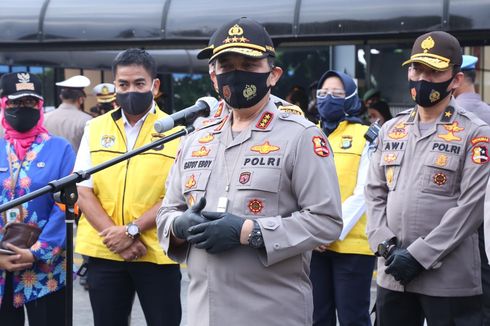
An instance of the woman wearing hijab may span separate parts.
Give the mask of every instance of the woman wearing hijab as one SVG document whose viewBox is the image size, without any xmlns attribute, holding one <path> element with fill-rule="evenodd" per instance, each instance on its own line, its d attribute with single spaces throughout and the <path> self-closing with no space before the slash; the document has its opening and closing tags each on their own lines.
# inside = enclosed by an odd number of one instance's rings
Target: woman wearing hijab
<svg viewBox="0 0 490 326">
<path fill-rule="evenodd" d="M 317 105 L 321 127 L 328 139 L 334 153 L 334 157 L 340 188 L 342 204 L 343 229 L 339 240 L 329 245 L 318 246 L 312 256 L 310 277 L 313 285 L 314 307 L 314 325 L 336 325 L 336 314 L 341 325 L 371 325 L 369 314 L 370 288 L 375 259 L 373 254 L 369 248 L 365 232 L 366 224 L 364 193 L 364 186 L 369 165 L 368 146 L 364 137 L 368 127 L 363 125 L 359 116 L 361 105 L 354 80 L 346 74 L 338 71 L 327 71 L 319 81 L 317 91 Z"/>
<path fill-rule="evenodd" d="M 0 219 L 0 241 L 7 237 L 6 231 L 12 225 L 27 224 L 38 230 L 40 234 L 32 246 L 25 249 L 5 241 L 1 241 L 0 260 L 0 325 L 5 326 L 24 326 L 24 305 L 26 309 L 30 326 L 51 326 L 64 325 L 65 267 L 65 235 L 64 214 L 55 203 L 52 194 L 46 194 L 28 202 L 3 212 Z M 66 140 L 50 135 L 43 126 L 43 99 L 41 95 L 41 82 L 37 76 L 25 72 L 5 74 L 1 80 L 2 95 L 0 104 L 1 108 L 1 122 L 5 134 L 0 140 L 0 204 L 6 203 L 14 199 L 43 187 L 50 181 L 61 178 L 71 173 L 76 158 L 71 146 Z"/>
</svg>

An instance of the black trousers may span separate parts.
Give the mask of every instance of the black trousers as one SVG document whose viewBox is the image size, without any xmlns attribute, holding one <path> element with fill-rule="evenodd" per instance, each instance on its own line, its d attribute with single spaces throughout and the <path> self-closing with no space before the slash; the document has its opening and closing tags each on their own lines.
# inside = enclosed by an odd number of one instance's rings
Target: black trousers
<svg viewBox="0 0 490 326">
<path fill-rule="evenodd" d="M 481 303 L 481 296 L 459 297 L 437 297 L 407 292 L 398 292 L 389 290 L 378 286 L 377 293 L 376 309 L 377 321 L 377 326 L 392 326 L 396 325 L 411 326 L 423 326 L 425 317 L 428 326 L 478 326 L 482 325 Z"/>
<path fill-rule="evenodd" d="M 482 300 L 483 325 L 490 326 L 490 267 L 485 250 L 485 240 L 484 238 L 483 223 L 478 230 L 479 238 L 479 244 L 481 263 L 481 274 L 483 291 Z"/>
<path fill-rule="evenodd" d="M 180 288 L 181 276 L 179 265 L 158 265 L 153 263 L 139 262 L 121 262 L 89 257 L 88 274 L 89 295 L 93 312 L 95 326 L 124 326 L 129 325 L 130 316 L 135 295 L 137 293 L 148 326 L 180 326 L 181 316 Z"/>
<path fill-rule="evenodd" d="M 29 326 L 61 326 L 65 325 L 65 288 L 61 290 L 48 295 L 47 295 L 25 304 L 28 316 Z M 15 308 L 13 305 L 13 284 L 12 273 L 7 273 L 4 295 L 0 309 L 0 326 L 24 326 L 25 320 L 24 307 Z"/>
<path fill-rule="evenodd" d="M 369 314 L 370 298 L 370 290 L 373 271 L 375 260 L 375 256 L 352 254 L 342 254 L 326 250 L 328 251 L 322 253 L 314 251 L 312 255 L 310 277 L 313 288 L 314 309 L 313 320 L 313 326 L 336 326 L 336 315 L 337 315 L 341 326 L 371 326 L 371 322 Z"/>
</svg>

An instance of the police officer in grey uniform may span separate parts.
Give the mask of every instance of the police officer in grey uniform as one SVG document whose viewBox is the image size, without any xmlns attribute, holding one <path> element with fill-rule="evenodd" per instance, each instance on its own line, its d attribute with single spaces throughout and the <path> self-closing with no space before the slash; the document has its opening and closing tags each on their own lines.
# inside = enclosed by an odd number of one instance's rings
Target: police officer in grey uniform
<svg viewBox="0 0 490 326">
<path fill-rule="evenodd" d="M 445 32 L 435 31 L 420 36 L 413 45 L 411 58 L 403 64 L 409 64 L 408 73 L 410 93 L 417 105 L 384 124 L 380 132 L 376 149 L 372 157 L 365 194 L 368 211 L 368 222 L 367 229 L 370 246 L 380 257 L 378 261 L 378 290 L 376 302 L 378 325 L 423 325 L 424 317 L 430 325 L 481 325 L 481 307 L 480 296 L 482 292 L 477 230 L 481 222 L 483 207 L 482 199 L 488 175 L 488 149 L 490 137 L 490 128 L 473 114 L 458 106 L 451 94 L 462 83 L 463 75 L 460 71 L 462 53 L 460 45 L 456 38 Z"/>
<path fill-rule="evenodd" d="M 230 113 L 187 137 L 182 146 L 167 182 L 167 193 L 157 218 L 159 240 L 167 255 L 178 262 L 187 262 L 190 281 L 187 307 L 189 325 L 211 326 L 230 325 L 251 325 L 286 326 L 311 325 L 313 308 L 311 283 L 308 278 L 311 250 L 320 244 L 333 242 L 339 236 L 342 224 L 340 195 L 332 154 L 325 136 L 315 125 L 298 115 L 279 111 L 270 96 L 270 88 L 276 84 L 283 71 L 273 65 L 275 51 L 269 35 L 259 23 L 247 18 L 239 18 L 219 27 L 214 43 L 201 52 L 201 57 L 209 58 L 216 67 L 211 76 Z"/>
<path fill-rule="evenodd" d="M 490 105 L 481 100 L 481 96 L 475 91 L 476 69 L 477 57 L 469 55 L 463 55 L 461 70 L 465 76 L 461 86 L 454 90 L 454 94 L 457 104 L 464 108 L 466 110 L 475 114 L 475 115 L 486 123 L 490 125 Z M 483 320 L 483 325 L 490 325 L 490 267 L 485 252 L 484 229 L 483 225 L 481 225 L 478 231 L 479 235 L 479 243 L 481 263 L 482 288 L 483 288 L 482 302 Z"/>
<path fill-rule="evenodd" d="M 44 124 L 50 133 L 67 139 L 71 143 L 76 153 L 78 151 L 84 130 L 86 122 L 92 118 L 89 114 L 85 113 L 82 108 L 86 97 L 84 88 L 90 86 L 90 80 L 86 77 L 81 75 L 77 75 L 60 82 L 57 82 L 56 85 L 61 88 L 60 93 L 60 98 L 62 102 L 57 109 L 46 114 Z"/>
</svg>

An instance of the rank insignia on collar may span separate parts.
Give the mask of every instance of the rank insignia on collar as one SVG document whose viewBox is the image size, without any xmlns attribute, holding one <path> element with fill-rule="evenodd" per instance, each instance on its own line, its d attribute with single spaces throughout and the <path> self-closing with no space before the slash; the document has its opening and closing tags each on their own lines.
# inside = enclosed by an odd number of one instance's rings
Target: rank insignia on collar
<svg viewBox="0 0 490 326">
<path fill-rule="evenodd" d="M 250 180 L 251 176 L 251 172 L 242 172 L 239 177 L 239 180 L 240 184 L 247 184 Z"/>
<path fill-rule="evenodd" d="M 272 121 L 274 115 L 270 112 L 264 112 L 260 118 L 256 125 L 256 128 L 261 129 L 263 130 L 267 128 Z"/>
<path fill-rule="evenodd" d="M 387 153 L 389 154 L 385 154 L 383 160 L 384 158 L 385 163 L 387 163 L 388 164 L 393 162 L 396 161 L 397 157 L 397 155 L 393 153 Z"/>
<path fill-rule="evenodd" d="M 113 135 L 103 135 L 101 138 L 101 144 L 104 148 L 108 148 L 112 147 L 115 143 L 115 136 Z"/>
<path fill-rule="evenodd" d="M 192 151 L 192 157 L 204 157 L 208 156 L 211 150 L 211 149 L 206 148 L 205 146 L 201 146 L 201 148 L 200 149 L 196 151 Z"/>
<path fill-rule="evenodd" d="M 439 154 L 437 158 L 436 159 L 435 164 L 440 167 L 445 167 L 447 165 L 448 161 L 448 156 L 444 154 Z"/>
<path fill-rule="evenodd" d="M 224 102 L 222 101 L 220 101 L 218 105 L 218 107 L 214 115 L 215 119 L 216 118 L 220 117 L 223 111 L 224 106 Z"/>
<path fill-rule="evenodd" d="M 226 115 L 216 128 L 215 127 L 214 131 L 221 131 L 221 130 L 226 122 L 228 118 L 228 115 Z"/>
<path fill-rule="evenodd" d="M 214 136 L 211 134 L 209 133 L 205 136 L 201 137 L 198 141 L 200 143 L 208 143 L 212 141 L 213 139 L 214 141 Z"/>
<path fill-rule="evenodd" d="M 341 147 L 341 149 L 348 149 L 352 147 L 352 136 L 342 136 Z"/>
<path fill-rule="evenodd" d="M 248 206 L 249 210 L 254 214 L 258 214 L 263 210 L 264 206 L 263 202 L 261 200 L 257 199 L 253 199 L 249 201 Z"/>
<path fill-rule="evenodd" d="M 454 107 L 450 106 L 448 106 L 445 110 L 442 116 L 440 121 L 443 122 L 450 122 L 455 110 Z"/>
<path fill-rule="evenodd" d="M 443 173 L 436 173 L 433 177 L 433 182 L 439 186 L 441 186 L 447 183 L 447 176 Z"/>
<path fill-rule="evenodd" d="M 321 157 L 328 157 L 330 153 L 329 149 L 328 148 L 326 140 L 322 137 L 318 136 L 313 136 L 312 140 L 315 154 Z"/>
<path fill-rule="evenodd" d="M 458 121 L 456 121 L 451 124 L 442 126 L 449 132 L 447 134 L 443 134 L 443 135 L 438 134 L 437 137 L 449 142 L 454 141 L 461 141 L 462 139 L 458 136 L 455 135 L 455 133 L 463 131 L 464 129 L 463 127 L 459 127 Z"/>
<path fill-rule="evenodd" d="M 406 137 L 408 133 L 406 129 L 406 127 L 405 123 L 402 122 L 394 126 L 388 134 L 388 136 L 392 139 L 401 139 Z"/>
<path fill-rule="evenodd" d="M 259 145 L 255 145 L 250 148 L 251 150 L 257 152 L 261 154 L 267 154 L 271 152 L 280 150 L 280 147 L 273 145 L 270 144 L 269 141 L 265 141 L 263 144 Z"/>
<path fill-rule="evenodd" d="M 185 184 L 185 188 L 186 190 L 191 189 L 195 187 L 197 183 L 195 177 L 193 173 L 187 180 Z"/>
<path fill-rule="evenodd" d="M 489 158 L 488 153 L 488 149 L 487 147 L 482 145 L 477 145 L 479 146 L 474 146 L 472 149 L 472 161 L 477 164 L 485 164 L 488 162 Z"/>
</svg>

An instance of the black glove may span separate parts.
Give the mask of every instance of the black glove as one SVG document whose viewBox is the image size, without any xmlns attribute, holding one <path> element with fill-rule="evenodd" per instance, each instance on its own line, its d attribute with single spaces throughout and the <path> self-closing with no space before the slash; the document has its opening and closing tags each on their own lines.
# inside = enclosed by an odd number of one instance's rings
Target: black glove
<svg viewBox="0 0 490 326">
<path fill-rule="evenodd" d="M 186 240 L 190 234 L 189 233 L 189 228 L 207 221 L 201 214 L 202 209 L 206 206 L 206 200 L 203 196 L 199 202 L 188 209 L 180 216 L 174 219 L 172 226 L 173 232 L 176 237 L 182 239 Z"/>
<path fill-rule="evenodd" d="M 203 212 L 202 215 L 210 221 L 194 226 L 188 230 L 191 235 L 187 240 L 191 243 L 195 244 L 196 248 L 205 249 L 210 253 L 219 253 L 240 245 L 240 237 L 242 226 L 245 220 L 238 216 L 229 213 L 211 212 Z"/>
<path fill-rule="evenodd" d="M 411 255 L 407 249 L 397 248 L 393 250 L 393 251 L 386 261 L 384 266 L 388 266 L 385 271 L 387 274 L 391 274 L 395 279 L 405 286 L 415 278 L 418 274 L 424 270 L 423 266 Z"/>
</svg>

